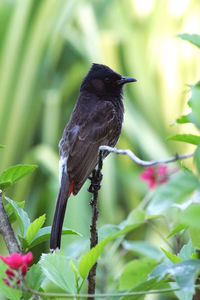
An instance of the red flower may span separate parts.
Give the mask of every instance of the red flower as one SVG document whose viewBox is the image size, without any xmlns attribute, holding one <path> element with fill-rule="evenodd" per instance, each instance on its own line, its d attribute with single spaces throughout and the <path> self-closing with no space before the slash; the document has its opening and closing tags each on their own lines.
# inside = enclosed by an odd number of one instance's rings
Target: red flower
<svg viewBox="0 0 200 300">
<path fill-rule="evenodd" d="M 148 181 L 149 183 L 149 189 L 151 189 L 155 188 L 156 185 L 159 185 L 167 182 L 169 178 L 167 172 L 167 166 L 163 165 L 161 165 L 157 167 L 153 166 L 150 166 L 145 168 L 144 172 L 141 173 L 140 178 L 144 181 Z"/>
<path fill-rule="evenodd" d="M 1 259 L 3 260 L 5 264 L 9 265 L 12 269 L 18 269 L 24 265 L 28 265 L 32 263 L 33 259 L 33 256 L 31 252 L 28 252 L 28 253 L 24 255 L 20 255 L 19 253 L 14 253 L 9 256 L 6 257 L 0 256 L 0 260 Z"/>
<path fill-rule="evenodd" d="M 0 259 L 2 259 L 4 263 L 8 265 L 11 269 L 7 268 L 9 269 L 6 269 L 6 274 L 8 278 L 2 278 L 6 285 L 10 286 L 11 284 L 13 287 L 13 283 L 9 282 L 15 277 L 16 281 L 15 282 L 16 285 L 20 284 L 23 275 L 23 278 L 26 274 L 28 270 L 28 265 L 30 265 L 31 264 L 33 260 L 33 256 L 31 252 L 28 252 L 28 253 L 24 255 L 20 255 L 19 253 L 14 253 L 9 256 L 6 257 L 0 256 Z M 12 268 L 18 271 L 13 272 Z"/>
<path fill-rule="evenodd" d="M 33 257 L 32 252 L 28 252 L 28 253 L 22 256 L 22 259 L 24 263 L 25 264 L 29 265 L 30 264 L 33 262 Z"/>
<path fill-rule="evenodd" d="M 17 269 L 22 266 L 23 262 L 22 256 L 18 253 L 15 253 L 11 254 L 12 255 L 6 257 L 0 256 L 0 260 L 1 259 L 3 260 L 5 264 L 9 265 L 11 268 L 16 269 Z"/>
</svg>

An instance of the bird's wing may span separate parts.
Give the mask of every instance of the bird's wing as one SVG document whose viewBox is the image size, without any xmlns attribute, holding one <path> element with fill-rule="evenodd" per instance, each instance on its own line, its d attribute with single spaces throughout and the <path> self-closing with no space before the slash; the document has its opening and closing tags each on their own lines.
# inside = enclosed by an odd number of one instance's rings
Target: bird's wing
<svg viewBox="0 0 200 300">
<path fill-rule="evenodd" d="M 76 194 L 80 189 L 83 184 L 97 164 L 98 156 L 98 150 L 100 145 L 113 145 L 117 142 L 121 129 L 114 106 L 111 102 L 105 102 L 99 103 L 99 102 L 92 111 L 88 118 L 82 125 L 74 127 L 72 137 L 68 136 L 69 138 L 69 144 L 67 166 L 67 170 L 70 177 L 70 181 L 74 181 L 74 186 L 73 193 Z"/>
</svg>

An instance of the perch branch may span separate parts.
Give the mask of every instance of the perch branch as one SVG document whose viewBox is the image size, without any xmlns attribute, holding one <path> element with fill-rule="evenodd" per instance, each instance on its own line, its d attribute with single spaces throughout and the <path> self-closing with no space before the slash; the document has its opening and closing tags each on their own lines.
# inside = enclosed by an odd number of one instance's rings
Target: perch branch
<svg viewBox="0 0 200 300">
<path fill-rule="evenodd" d="M 91 184 L 88 190 L 89 192 L 93 194 L 90 204 L 92 208 L 92 221 L 90 227 L 90 250 L 98 244 L 98 234 L 97 227 L 98 213 L 99 215 L 98 208 L 98 192 L 101 186 L 102 175 L 101 172 L 103 162 L 102 161 L 102 151 L 99 151 L 98 164 L 97 169 L 93 170 L 92 175 L 89 179 L 91 180 Z M 91 269 L 88 275 L 88 294 L 95 294 L 96 279 L 96 275 L 97 261 Z M 88 299 L 96 299 L 93 297 L 88 297 Z"/>
<path fill-rule="evenodd" d="M 186 159 L 194 156 L 194 153 L 184 154 L 185 155 L 180 155 L 176 153 L 173 157 L 165 159 L 161 159 L 148 161 L 142 160 L 134 154 L 131 150 L 127 149 L 123 150 L 107 146 L 100 146 L 99 148 L 100 152 L 105 150 L 109 152 L 112 152 L 118 154 L 128 155 L 132 161 L 133 161 L 137 164 L 143 166 L 151 166 L 159 164 L 164 164 L 169 163 L 182 159 Z"/>
<path fill-rule="evenodd" d="M 13 253 L 17 252 L 20 253 L 20 248 L 16 238 L 14 234 L 14 232 L 9 221 L 7 214 L 6 214 L 2 200 L 2 192 L 0 189 L 0 232 L 2 235 L 9 253 Z"/>
</svg>

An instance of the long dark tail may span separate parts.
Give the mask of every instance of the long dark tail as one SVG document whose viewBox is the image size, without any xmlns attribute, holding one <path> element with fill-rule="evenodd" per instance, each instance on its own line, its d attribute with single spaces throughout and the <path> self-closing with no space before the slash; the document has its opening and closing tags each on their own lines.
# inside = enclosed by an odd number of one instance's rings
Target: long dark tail
<svg viewBox="0 0 200 300">
<path fill-rule="evenodd" d="M 51 250 L 60 249 L 61 239 L 62 229 L 65 213 L 67 202 L 70 195 L 70 184 L 68 174 L 65 172 L 63 172 L 62 175 L 60 188 L 59 193 L 57 198 L 56 207 L 54 215 L 53 223 L 51 231 L 50 244 L 50 248 Z"/>
</svg>

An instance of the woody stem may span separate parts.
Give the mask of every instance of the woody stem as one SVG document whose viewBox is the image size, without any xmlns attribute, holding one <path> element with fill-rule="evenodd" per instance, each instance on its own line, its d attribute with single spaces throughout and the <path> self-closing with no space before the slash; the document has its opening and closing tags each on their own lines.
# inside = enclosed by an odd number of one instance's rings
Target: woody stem
<svg viewBox="0 0 200 300">
<path fill-rule="evenodd" d="M 101 183 L 102 177 L 101 171 L 103 163 L 102 162 L 102 153 L 100 150 L 99 155 L 98 165 L 97 169 L 93 170 L 91 179 L 91 184 L 88 190 L 90 192 L 93 194 L 90 204 L 92 208 L 92 219 L 90 227 L 90 250 L 98 244 L 98 232 L 97 227 L 98 213 L 99 215 L 98 208 L 98 192 L 101 187 Z M 88 275 L 88 294 L 95 294 L 96 279 L 96 275 L 97 261 L 91 269 Z M 93 297 L 91 298 L 91 297 L 87 299 L 96 299 Z"/>
<path fill-rule="evenodd" d="M 2 235 L 9 253 L 16 253 L 16 252 L 20 253 L 20 248 L 16 238 L 13 230 L 9 221 L 7 214 L 6 214 L 2 200 L 2 192 L 0 189 L 0 232 Z"/>
</svg>

